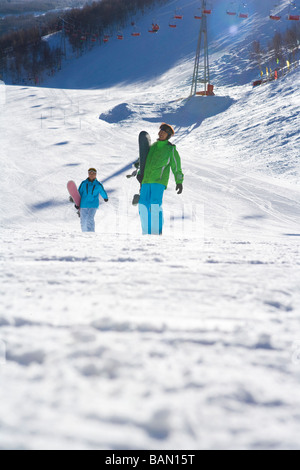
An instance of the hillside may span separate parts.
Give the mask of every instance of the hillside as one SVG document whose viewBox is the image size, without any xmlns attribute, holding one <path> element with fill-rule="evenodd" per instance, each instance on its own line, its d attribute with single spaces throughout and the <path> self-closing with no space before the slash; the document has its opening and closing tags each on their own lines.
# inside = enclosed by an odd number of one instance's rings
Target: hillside
<svg viewBox="0 0 300 470">
<path fill-rule="evenodd" d="M 89 54 L 74 60 L 70 49 L 68 59 L 61 72 L 44 85 L 53 87 L 81 89 L 92 88 L 102 88 L 118 84 L 145 81 L 158 77 L 179 63 L 186 72 L 185 79 L 188 83 L 191 78 L 200 25 L 198 20 L 193 17 L 198 13 L 199 0 L 185 1 L 173 0 L 160 7 L 153 8 L 143 16 L 131 17 L 130 22 L 136 23 L 133 28 L 129 23 L 124 29 L 117 26 L 108 33 L 112 36 L 107 43 L 94 48 Z M 212 79 L 216 86 L 224 86 L 249 83 L 260 75 L 257 63 L 250 59 L 253 41 L 259 39 L 265 49 L 275 32 L 283 32 L 289 27 L 297 24 L 286 19 L 290 0 L 282 0 L 282 20 L 274 22 L 269 19 L 270 10 L 274 5 L 274 0 L 266 0 L 262 2 L 255 0 L 248 2 L 246 10 L 249 17 L 246 19 L 230 16 L 226 13 L 232 3 L 224 0 L 214 0 L 212 12 L 208 19 L 208 36 Z M 153 22 L 157 22 L 160 28 L 158 34 L 149 34 Z M 177 9 L 183 15 L 183 20 L 172 20 Z M 117 40 L 118 29 L 121 29 L 124 40 Z M 133 31 L 141 33 L 139 37 L 131 37 Z M 170 23 L 176 24 L 176 28 L 169 28 Z M 275 66 L 275 64 L 262 64 Z"/>
<path fill-rule="evenodd" d="M 131 25 L 123 29 L 124 41 L 113 39 L 78 59 L 69 57 L 59 74 L 47 79 L 41 87 L 0 85 L 1 198 L 0 347 L 0 449 L 97 449 L 110 450 L 165 449 L 299 449 L 299 347 L 299 237 L 300 233 L 299 162 L 299 68 L 278 80 L 253 89 L 250 82 L 258 75 L 245 51 L 253 38 L 274 33 L 268 15 L 268 2 L 250 1 L 248 21 L 227 18 L 223 2 L 215 2 L 214 17 L 209 18 L 212 78 L 217 96 L 188 98 L 197 38 L 197 24 L 192 15 L 198 3 L 182 0 L 155 9 L 135 20 L 143 33 L 139 38 L 130 37 Z M 176 128 L 174 142 L 180 154 L 185 177 L 183 195 L 177 195 L 172 177 L 164 198 L 165 227 L 162 237 L 142 236 L 137 208 L 131 205 L 132 195 L 138 191 L 137 181 L 125 178 L 138 154 L 137 135 L 144 128 L 155 142 L 160 122 L 168 121 Z M 109 195 L 109 202 L 99 204 L 95 234 L 81 234 L 78 218 L 65 188 L 69 178 L 80 184 L 91 166 L 98 168 L 98 175 Z M 174 8 L 184 7 L 184 22 L 174 31 L 167 25 Z M 146 32 L 154 18 L 162 26 L 156 36 Z"/>
</svg>

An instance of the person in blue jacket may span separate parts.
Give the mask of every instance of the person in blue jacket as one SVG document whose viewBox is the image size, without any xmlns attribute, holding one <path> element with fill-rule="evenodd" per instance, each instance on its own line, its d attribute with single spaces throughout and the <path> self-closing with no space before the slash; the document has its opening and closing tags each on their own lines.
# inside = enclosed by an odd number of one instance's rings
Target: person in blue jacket
<svg viewBox="0 0 300 470">
<path fill-rule="evenodd" d="M 88 178 L 81 183 L 78 189 L 78 191 L 81 197 L 80 210 L 80 215 L 82 232 L 95 232 L 95 217 L 97 210 L 99 207 L 99 195 L 101 195 L 105 202 L 108 202 L 108 196 L 103 186 L 97 179 L 97 170 L 94 168 L 90 168 L 88 171 Z"/>
</svg>

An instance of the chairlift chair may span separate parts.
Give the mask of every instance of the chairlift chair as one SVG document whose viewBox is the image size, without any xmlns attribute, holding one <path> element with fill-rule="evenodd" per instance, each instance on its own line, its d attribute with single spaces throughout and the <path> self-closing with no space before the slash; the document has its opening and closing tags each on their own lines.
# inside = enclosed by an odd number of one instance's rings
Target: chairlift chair
<svg viewBox="0 0 300 470">
<path fill-rule="evenodd" d="M 230 2 L 230 4 L 228 6 L 226 11 L 227 15 L 232 16 L 236 16 L 237 14 L 237 6 L 236 2 Z"/>
<path fill-rule="evenodd" d="M 238 17 L 242 19 L 247 19 L 249 16 L 249 14 L 247 10 L 247 5 L 244 3 L 242 3 L 240 7 Z"/>
<path fill-rule="evenodd" d="M 273 11 L 271 11 L 269 17 L 270 19 L 274 21 L 278 21 L 281 20 L 281 14 L 277 13 Z"/>
<path fill-rule="evenodd" d="M 141 33 L 137 28 L 134 22 L 132 22 L 133 24 L 132 23 L 133 27 L 133 30 L 131 34 L 132 37 L 140 37 L 141 35 Z"/>
<path fill-rule="evenodd" d="M 205 5 L 204 9 L 203 9 L 202 13 L 206 15 L 210 15 L 212 12 L 212 6 L 211 2 L 207 2 Z"/>
<path fill-rule="evenodd" d="M 176 10 L 174 15 L 174 19 L 182 20 L 183 19 L 183 15 L 179 12 L 181 11 Z"/>
<path fill-rule="evenodd" d="M 169 27 L 175 29 L 177 26 L 177 24 L 175 20 L 175 16 L 171 18 L 169 22 Z"/>
<path fill-rule="evenodd" d="M 279 8 L 279 3 L 276 3 L 273 8 L 273 9 L 270 10 L 269 18 L 274 21 L 279 21 L 281 18 L 281 14 Z"/>
<path fill-rule="evenodd" d="M 299 21 L 300 19 L 299 5 L 298 7 L 296 3 L 297 2 L 291 1 L 289 6 L 288 19 L 288 20 L 293 21 Z"/>
</svg>

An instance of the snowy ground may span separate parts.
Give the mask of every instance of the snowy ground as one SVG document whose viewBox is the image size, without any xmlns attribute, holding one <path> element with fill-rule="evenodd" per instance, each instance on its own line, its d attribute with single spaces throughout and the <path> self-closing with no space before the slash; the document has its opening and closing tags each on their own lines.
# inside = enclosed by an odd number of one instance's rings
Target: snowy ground
<svg viewBox="0 0 300 470">
<path fill-rule="evenodd" d="M 188 94 L 187 81 L 193 61 L 185 61 L 145 83 L 132 83 L 93 90 L 62 89 L 52 81 L 48 88 L 8 87 L 1 91 L 3 110 L 0 117 L 1 137 L 1 185 L 0 360 L 0 449 L 299 449 L 300 413 L 300 361 L 299 146 L 299 77 L 297 71 L 281 81 L 253 91 L 249 86 L 219 86 L 218 95 L 210 101 L 172 101 Z M 185 179 L 183 196 L 177 196 L 172 176 L 165 197 L 165 229 L 163 237 L 141 237 L 137 209 L 130 205 L 138 183 L 125 178 L 124 168 L 137 158 L 137 133 L 145 128 L 155 141 L 159 122 L 168 120 L 176 126 L 175 142 L 181 155 Z M 78 220 L 66 192 L 66 181 L 73 178 L 79 184 L 89 166 L 96 166 L 111 200 L 97 212 L 97 234 L 81 234 Z"/>
</svg>

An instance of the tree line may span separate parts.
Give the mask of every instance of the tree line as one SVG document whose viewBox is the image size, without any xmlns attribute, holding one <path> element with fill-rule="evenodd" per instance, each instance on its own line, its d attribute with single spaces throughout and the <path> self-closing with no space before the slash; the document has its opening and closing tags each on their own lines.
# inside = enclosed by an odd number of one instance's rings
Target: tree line
<svg viewBox="0 0 300 470">
<path fill-rule="evenodd" d="M 285 32 L 276 32 L 273 37 L 268 43 L 266 47 L 262 46 L 260 41 L 258 40 L 253 41 L 252 46 L 251 57 L 258 65 L 261 73 L 264 73 L 265 69 L 279 69 L 284 67 L 288 64 L 292 64 L 296 62 L 300 51 L 300 24 L 294 24 L 291 28 L 287 28 Z"/>
<path fill-rule="evenodd" d="M 144 13 L 146 8 L 158 3 L 164 3 L 168 0 L 103 0 L 86 5 L 82 8 L 75 8 L 65 11 L 59 16 L 55 13 L 50 13 L 34 18 L 21 18 L 19 26 L 0 35 L 0 78 L 7 83 L 21 84 L 26 83 L 38 84 L 45 73 L 53 74 L 61 68 L 62 61 L 65 56 L 65 43 L 70 43 L 77 54 L 83 54 L 88 47 L 92 47 L 96 43 L 101 44 L 103 36 L 107 31 L 122 27 L 138 12 Z M 45 36 L 60 32 L 60 43 L 55 47 L 51 47 L 48 42 L 44 40 Z"/>
</svg>

